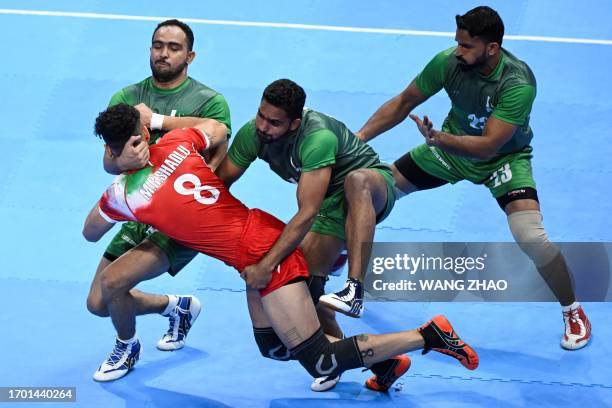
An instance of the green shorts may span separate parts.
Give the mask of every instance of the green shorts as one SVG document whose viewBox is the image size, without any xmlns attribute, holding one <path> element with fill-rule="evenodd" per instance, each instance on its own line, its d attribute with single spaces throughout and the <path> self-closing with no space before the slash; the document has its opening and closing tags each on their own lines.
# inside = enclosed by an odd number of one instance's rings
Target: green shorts
<svg viewBox="0 0 612 408">
<path fill-rule="evenodd" d="M 448 154 L 437 148 L 422 144 L 410 151 L 410 157 L 423 171 L 435 177 L 454 184 L 462 180 L 467 180 L 477 184 L 484 184 L 490 191 L 494 198 L 498 198 L 513 190 L 524 188 L 536 188 L 532 173 L 531 161 L 532 155 L 532 147 L 528 146 L 518 152 L 496 157 L 489 161 L 477 161 Z"/>
<path fill-rule="evenodd" d="M 173 277 L 194 258 L 199 253 L 178 243 L 147 225 L 134 222 L 125 222 L 106 249 L 104 257 L 111 261 L 113 261 L 129 250 L 138 245 L 147 238 L 161 249 L 168 257 L 170 266 L 168 272 Z"/>
<path fill-rule="evenodd" d="M 324 199 L 310 231 L 325 235 L 329 235 L 337 237 L 346 242 L 345 229 L 345 225 L 347 213 L 347 207 L 343 188 L 332 195 Z M 383 176 L 387 185 L 387 202 L 383 211 L 377 215 L 377 224 L 383 221 L 390 213 L 396 201 L 395 185 L 391 169 L 383 165 L 379 167 L 371 167 L 370 169 L 375 170 Z"/>
</svg>

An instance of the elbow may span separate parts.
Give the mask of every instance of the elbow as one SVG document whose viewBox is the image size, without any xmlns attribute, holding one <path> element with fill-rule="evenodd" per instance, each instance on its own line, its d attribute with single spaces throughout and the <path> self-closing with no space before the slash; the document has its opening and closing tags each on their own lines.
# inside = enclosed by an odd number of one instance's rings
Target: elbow
<svg viewBox="0 0 612 408">
<path fill-rule="evenodd" d="M 100 238 L 99 234 L 97 234 L 90 228 L 86 225 L 85 225 L 82 232 L 83 236 L 87 242 L 97 242 Z"/>
<path fill-rule="evenodd" d="M 477 159 L 485 161 L 493 159 L 498 153 L 498 149 L 495 147 L 486 146 L 478 151 L 476 155 L 475 155 Z"/>
</svg>

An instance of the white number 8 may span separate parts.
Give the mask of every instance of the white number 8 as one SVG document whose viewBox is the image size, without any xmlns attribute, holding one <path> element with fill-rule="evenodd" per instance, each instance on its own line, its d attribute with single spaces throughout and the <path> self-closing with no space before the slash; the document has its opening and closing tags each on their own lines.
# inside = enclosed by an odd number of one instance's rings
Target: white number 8
<svg viewBox="0 0 612 408">
<path fill-rule="evenodd" d="M 219 198 L 220 193 L 218 189 L 206 185 L 202 185 L 200 180 L 196 175 L 187 173 L 177 178 L 174 183 L 174 188 L 176 192 L 182 195 L 193 195 L 195 199 L 200 203 L 206 205 L 214 204 Z M 185 188 L 184 183 L 190 183 L 195 186 L 192 188 Z M 208 192 L 207 196 L 203 196 L 201 192 Z"/>
</svg>

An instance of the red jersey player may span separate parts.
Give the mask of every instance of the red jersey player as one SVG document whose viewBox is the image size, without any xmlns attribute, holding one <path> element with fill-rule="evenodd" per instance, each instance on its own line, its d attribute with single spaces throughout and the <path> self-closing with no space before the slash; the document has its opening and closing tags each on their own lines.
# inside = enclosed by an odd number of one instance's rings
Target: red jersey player
<svg viewBox="0 0 612 408">
<path fill-rule="evenodd" d="M 150 147 L 150 162 L 146 167 L 132 170 L 118 177 L 91 211 L 85 223 L 83 234 L 89 241 L 96 241 L 118 221 L 133 220 L 150 225 L 185 245 L 221 260 L 240 271 L 259 261 L 282 232 L 284 224 L 269 214 L 256 209 L 250 210 L 233 197 L 208 166 L 200 153 L 218 143 L 208 136 L 207 127 L 215 125 L 206 121 L 199 128 L 179 129 L 167 133 L 159 143 Z M 418 349 L 435 350 L 457 358 L 467 369 L 476 369 L 479 359 L 474 350 L 460 339 L 446 318 L 438 315 L 418 329 L 382 335 L 361 335 L 330 341 L 322 332 L 305 280 L 308 274 L 303 255 L 297 249 L 275 268 L 265 286 L 248 290 L 249 309 L 255 332 L 256 343 L 265 357 L 281 360 L 297 359 L 313 377 L 334 376 L 353 368 L 368 367 L 376 374 L 365 383 L 371 389 L 386 391 L 410 366 L 409 357 L 399 354 Z M 127 105 L 116 105 L 101 113 L 96 120 L 96 133 L 102 137 L 113 154 L 119 156 L 125 144 L 134 134 L 146 134 L 146 129 L 140 125 L 138 111 Z M 109 371 L 126 373 L 138 359 L 141 345 L 137 341 L 130 347 L 117 346 L 105 363 Z M 131 322 L 129 293 L 113 293 L 119 300 L 109 299 L 111 317 L 115 326 Z M 249 282 L 243 271 L 242 277 Z"/>
</svg>

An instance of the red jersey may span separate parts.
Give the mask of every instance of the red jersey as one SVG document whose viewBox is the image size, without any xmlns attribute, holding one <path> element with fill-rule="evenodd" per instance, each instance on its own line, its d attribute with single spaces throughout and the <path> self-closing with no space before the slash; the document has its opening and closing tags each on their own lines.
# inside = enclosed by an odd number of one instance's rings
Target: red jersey
<svg viewBox="0 0 612 408">
<path fill-rule="evenodd" d="M 214 173 L 200 154 L 209 145 L 204 133 L 196 129 L 177 129 L 167 133 L 157 144 L 150 146 L 150 165 L 142 169 L 118 176 L 99 201 L 100 214 L 109 222 L 122 221 L 135 221 L 150 225 L 184 245 L 223 261 L 241 272 L 246 266 L 258 263 L 274 244 L 284 229 L 285 224 L 266 212 L 255 209 L 251 210 L 231 195 L 223 183 Z M 270 283 L 259 293 L 264 296 L 282 286 L 308 276 L 308 269 L 301 250 L 297 249 L 274 269 Z"/>
<path fill-rule="evenodd" d="M 244 266 L 239 264 L 240 240 L 250 212 L 247 207 L 231 195 L 223 183 L 214 173 L 200 154 L 209 144 L 205 136 L 199 129 L 177 129 L 167 133 L 157 144 L 150 146 L 150 160 L 149 165 L 139 170 L 118 176 L 102 196 L 99 205 L 101 215 L 109 221 L 136 221 L 150 225 L 177 241 L 198 251 L 212 256 L 238 268 Z"/>
</svg>

